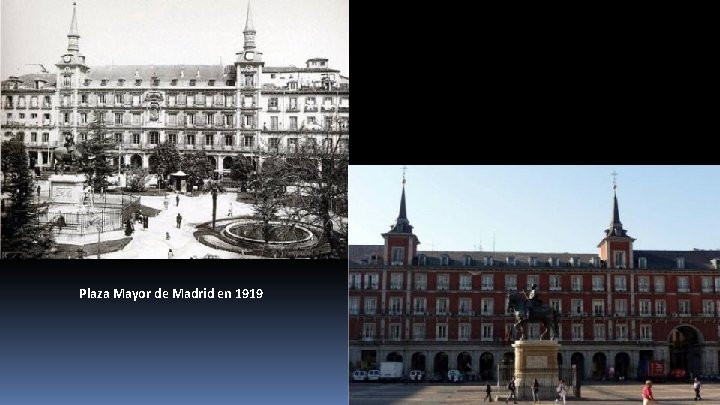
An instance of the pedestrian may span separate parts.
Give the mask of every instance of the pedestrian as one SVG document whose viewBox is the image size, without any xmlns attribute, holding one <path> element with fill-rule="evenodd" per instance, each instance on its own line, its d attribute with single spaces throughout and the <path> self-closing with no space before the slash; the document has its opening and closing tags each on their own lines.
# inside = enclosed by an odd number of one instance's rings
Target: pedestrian
<svg viewBox="0 0 720 405">
<path fill-rule="evenodd" d="M 653 395 L 651 387 L 652 387 L 652 382 L 651 380 L 647 380 L 643 389 L 642 394 L 643 401 L 643 405 L 648 405 L 655 404 L 657 403 Z"/>
<path fill-rule="evenodd" d="M 515 382 L 515 378 L 513 377 L 511 381 L 509 383 L 507 387 L 509 391 L 509 395 L 507 399 L 506 398 L 506 403 L 508 403 L 511 398 L 514 400 L 514 404 L 517 404 L 516 387 Z"/>
<path fill-rule="evenodd" d="M 181 226 L 182 217 L 180 213 L 178 213 L 176 218 L 177 228 L 180 228 Z"/>
<path fill-rule="evenodd" d="M 173 259 L 173 253 L 172 249 L 169 249 L 168 254 L 168 259 Z"/>
<path fill-rule="evenodd" d="M 144 229 L 148 229 L 149 222 L 149 218 L 146 214 L 144 217 L 143 215 L 143 227 Z"/>
<path fill-rule="evenodd" d="M 693 385 L 693 388 L 695 392 L 695 396 L 694 401 L 701 400 L 703 399 L 700 397 L 701 383 L 697 377 L 695 377 Z"/>
<path fill-rule="evenodd" d="M 170 237 L 169 232 L 166 232 L 166 240 L 170 240 Z"/>
<path fill-rule="evenodd" d="M 164 205 L 164 209 L 167 210 L 169 205 L 168 199 L 167 195 L 165 195 L 163 205 Z"/>
<path fill-rule="evenodd" d="M 559 402 L 559 399 L 562 399 L 563 404 L 566 404 L 566 388 L 563 380 L 561 378 L 560 381 L 558 385 L 556 390 L 559 398 L 556 399 L 555 402 Z"/>
<path fill-rule="evenodd" d="M 228 213 L 228 217 L 231 217 L 233 214 L 233 205 L 231 201 L 230 203 Z"/>
<path fill-rule="evenodd" d="M 179 206 L 179 202 L 180 198 L 179 199 L 179 194 L 176 194 L 176 207 Z"/>
<path fill-rule="evenodd" d="M 491 391 L 491 385 L 488 383 L 486 386 L 486 396 L 483 401 L 484 403 L 487 399 L 490 402 L 492 402 Z"/>
<path fill-rule="evenodd" d="M 539 383 L 537 379 L 535 379 L 532 387 L 533 391 L 533 395 L 534 403 L 539 403 L 539 387 L 540 387 Z"/>
<path fill-rule="evenodd" d="M 40 198 L 41 188 L 40 184 L 39 186 L 38 184 L 36 191 L 37 191 L 37 195 L 38 199 Z"/>
</svg>

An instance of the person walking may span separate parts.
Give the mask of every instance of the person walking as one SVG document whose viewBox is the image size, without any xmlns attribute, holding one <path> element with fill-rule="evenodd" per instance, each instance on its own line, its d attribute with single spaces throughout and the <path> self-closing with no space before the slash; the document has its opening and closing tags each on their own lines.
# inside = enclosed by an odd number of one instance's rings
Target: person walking
<svg viewBox="0 0 720 405">
<path fill-rule="evenodd" d="M 540 387 L 539 383 L 537 379 L 535 379 L 532 387 L 533 391 L 533 395 L 534 403 L 539 403 L 539 395 L 538 397 L 539 391 L 539 387 Z"/>
<path fill-rule="evenodd" d="M 509 383 L 507 387 L 509 391 L 509 395 L 507 399 L 506 398 L 506 403 L 508 403 L 511 398 L 514 400 L 514 404 L 517 404 L 516 387 L 515 382 L 515 378 L 513 377 L 511 381 Z"/>
<path fill-rule="evenodd" d="M 491 392 L 491 385 L 488 383 L 486 387 L 486 396 L 483 401 L 484 403 L 487 399 L 490 402 L 492 402 Z"/>
<path fill-rule="evenodd" d="M 697 377 L 695 377 L 693 385 L 693 388 L 695 392 L 695 396 L 694 401 L 701 400 L 703 399 L 700 397 L 701 383 Z"/>
<path fill-rule="evenodd" d="M 173 259 L 173 255 L 174 257 L 172 249 L 169 249 L 168 254 L 168 259 Z"/>
<path fill-rule="evenodd" d="M 177 228 L 179 228 L 181 227 L 182 217 L 180 213 L 178 213 L 176 218 Z"/>
<path fill-rule="evenodd" d="M 647 380 L 644 387 L 642 391 L 643 405 L 646 405 L 657 404 L 657 403 L 653 395 L 651 387 L 652 387 L 652 382 L 651 380 Z"/>
<path fill-rule="evenodd" d="M 164 205 L 164 209 L 167 210 L 169 205 L 168 197 L 169 196 L 165 195 L 163 205 Z"/>
<path fill-rule="evenodd" d="M 562 399 L 563 404 L 566 404 L 566 388 L 563 380 L 561 378 L 560 381 L 558 385 L 556 390 L 559 397 L 554 401 L 559 403 L 559 399 Z"/>
<path fill-rule="evenodd" d="M 40 199 L 41 187 L 42 186 L 38 185 L 36 190 L 37 194 L 38 200 Z"/>
<path fill-rule="evenodd" d="M 176 194 L 176 207 L 179 206 L 179 202 L 180 198 L 179 199 L 179 194 Z"/>
</svg>

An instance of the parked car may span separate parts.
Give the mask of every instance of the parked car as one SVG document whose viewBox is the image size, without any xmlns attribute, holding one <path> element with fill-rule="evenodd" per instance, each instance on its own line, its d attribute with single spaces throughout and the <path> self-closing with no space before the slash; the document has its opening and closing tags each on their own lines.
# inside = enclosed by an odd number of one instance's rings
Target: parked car
<svg viewBox="0 0 720 405">
<path fill-rule="evenodd" d="M 412 381 L 420 381 L 423 379 L 424 375 L 424 373 L 420 370 L 411 370 L 409 374 L 409 380 Z"/>
<path fill-rule="evenodd" d="M 373 370 L 369 370 L 367 373 L 367 380 L 370 381 L 379 381 L 380 377 L 380 370 L 374 369 Z"/>
<path fill-rule="evenodd" d="M 355 370 L 353 373 L 352 377 L 353 381 L 357 381 L 361 382 L 366 380 L 367 378 L 367 372 L 363 370 Z"/>
<path fill-rule="evenodd" d="M 448 371 L 448 380 L 451 382 L 461 382 L 463 378 L 462 373 L 458 370 L 453 369 Z"/>
</svg>

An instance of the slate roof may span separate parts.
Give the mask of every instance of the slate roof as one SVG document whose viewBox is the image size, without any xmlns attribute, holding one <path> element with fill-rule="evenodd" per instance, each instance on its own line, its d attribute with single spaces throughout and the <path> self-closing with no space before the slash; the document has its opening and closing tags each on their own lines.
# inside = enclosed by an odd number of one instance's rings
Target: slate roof
<svg viewBox="0 0 720 405">
<path fill-rule="evenodd" d="M 101 80 L 108 79 L 107 87 L 117 86 L 118 79 L 125 79 L 124 87 L 134 86 L 135 79 L 142 79 L 142 85 L 150 85 L 154 73 L 160 81 L 160 86 L 168 86 L 172 80 L 177 79 L 177 86 L 187 86 L 192 78 L 197 81 L 197 87 L 205 86 L 209 80 L 215 80 L 215 86 L 223 86 L 228 78 L 225 74 L 225 67 L 218 64 L 213 65 L 107 65 L 91 66 L 87 78 L 92 80 L 90 86 L 95 86 L 99 85 Z M 181 70 L 185 75 L 181 78 Z M 196 76 L 199 70 L 199 77 Z M 135 75 L 137 70 L 138 76 Z"/>
<path fill-rule="evenodd" d="M 297 72 L 304 73 L 339 73 L 340 71 L 335 69 L 325 68 L 313 68 L 301 67 L 288 66 L 284 67 L 263 67 L 263 73 L 293 73 Z"/>
<path fill-rule="evenodd" d="M 56 73 L 33 73 L 31 74 L 26 74 L 18 76 L 18 80 L 23 82 L 19 84 L 19 88 L 29 88 L 33 87 L 36 79 L 41 79 L 46 81 L 45 87 L 55 86 L 56 82 Z M 3 80 L 2 83 L 3 85 L 9 83 L 9 79 L 7 80 Z"/>
<path fill-rule="evenodd" d="M 720 262 L 720 250 L 703 250 L 681 251 L 635 250 L 634 255 L 636 263 L 641 256 L 647 258 L 647 267 L 651 269 L 653 268 L 664 269 L 673 269 L 677 268 L 676 258 L 683 257 L 685 264 L 685 269 L 713 269 L 712 259 L 718 259 Z"/>
</svg>

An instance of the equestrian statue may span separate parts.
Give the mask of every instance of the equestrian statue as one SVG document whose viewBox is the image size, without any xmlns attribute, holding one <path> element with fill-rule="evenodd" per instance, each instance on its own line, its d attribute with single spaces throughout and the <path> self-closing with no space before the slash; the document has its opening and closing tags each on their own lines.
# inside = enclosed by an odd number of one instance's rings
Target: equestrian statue
<svg viewBox="0 0 720 405">
<path fill-rule="evenodd" d="M 77 163 L 80 168 L 88 162 L 89 157 L 85 150 L 83 144 L 75 145 L 74 141 L 71 136 L 66 136 L 64 146 L 53 148 L 53 161 L 55 174 L 64 173 L 66 164 L 67 165 L 71 166 Z"/>
<path fill-rule="evenodd" d="M 520 293 L 512 293 L 508 295 L 508 310 L 514 312 L 516 320 L 514 327 L 515 334 L 518 336 L 520 341 L 525 339 L 523 325 L 529 322 L 539 322 L 545 329 L 540 336 L 540 341 L 550 332 L 550 341 L 555 339 L 559 336 L 558 324 L 559 326 L 560 313 L 548 305 L 542 303 L 540 299 L 536 284 L 532 284 L 529 294 L 524 291 Z"/>
</svg>

